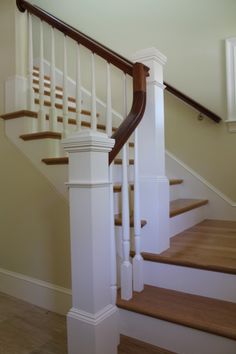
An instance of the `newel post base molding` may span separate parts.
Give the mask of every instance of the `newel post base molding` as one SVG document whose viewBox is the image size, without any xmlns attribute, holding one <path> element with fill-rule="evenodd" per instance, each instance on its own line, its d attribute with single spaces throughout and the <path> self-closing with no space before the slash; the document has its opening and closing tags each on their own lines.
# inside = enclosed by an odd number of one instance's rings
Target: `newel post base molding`
<svg viewBox="0 0 236 354">
<path fill-rule="evenodd" d="M 110 218 L 114 216 L 110 212 L 110 189 L 108 155 L 114 144 L 114 140 L 107 137 L 107 134 L 85 130 L 74 134 L 63 140 L 64 149 L 69 153 L 69 188 L 70 210 L 72 285 L 72 307 L 67 316 L 68 342 L 68 354 L 116 354 L 118 342 L 118 327 L 117 308 L 112 303 L 110 284 L 111 247 L 110 242 Z"/>
<path fill-rule="evenodd" d="M 169 182 L 166 176 L 165 167 L 165 145 L 164 110 L 164 91 L 165 87 L 163 84 L 163 67 L 167 61 L 166 57 L 155 48 L 149 48 L 136 52 L 132 58 L 133 61 L 142 63 L 150 68 L 149 76 L 147 79 L 147 98 L 146 111 L 138 129 L 139 151 L 140 197 L 142 201 L 141 206 L 141 213 L 142 217 L 147 219 L 148 223 L 143 230 L 142 245 L 142 251 L 146 251 L 160 253 L 169 247 Z"/>
</svg>

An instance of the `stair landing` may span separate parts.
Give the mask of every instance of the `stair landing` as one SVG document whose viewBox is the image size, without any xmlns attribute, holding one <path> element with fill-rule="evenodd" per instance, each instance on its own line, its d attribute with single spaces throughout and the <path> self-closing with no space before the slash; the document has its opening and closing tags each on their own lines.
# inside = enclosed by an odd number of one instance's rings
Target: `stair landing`
<svg viewBox="0 0 236 354">
<path fill-rule="evenodd" d="M 210 220 L 204 220 L 204 221 L 177 235 L 171 238 L 170 247 L 167 251 L 162 252 L 160 255 L 148 253 L 143 253 L 144 259 L 155 262 L 165 263 L 208 270 L 232 274 L 236 274 L 236 221 Z"/>
</svg>

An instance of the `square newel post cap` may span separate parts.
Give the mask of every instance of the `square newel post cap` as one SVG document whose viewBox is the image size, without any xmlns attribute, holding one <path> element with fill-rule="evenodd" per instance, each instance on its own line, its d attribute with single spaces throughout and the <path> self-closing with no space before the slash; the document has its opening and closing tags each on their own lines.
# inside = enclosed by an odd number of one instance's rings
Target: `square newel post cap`
<svg viewBox="0 0 236 354">
<path fill-rule="evenodd" d="M 155 47 L 151 47 L 146 49 L 140 50 L 134 53 L 134 55 L 132 55 L 131 60 L 135 62 L 140 62 L 144 63 L 148 62 L 153 61 L 163 66 L 165 65 L 167 61 L 167 57 L 163 54 L 157 49 Z"/>
<path fill-rule="evenodd" d="M 107 134 L 95 131 L 89 130 L 81 130 L 83 131 L 73 133 L 62 141 L 62 144 L 65 150 L 70 153 L 77 152 L 95 151 L 98 152 L 107 152 L 107 153 L 111 151 L 115 143 L 115 140 L 108 137 Z"/>
</svg>

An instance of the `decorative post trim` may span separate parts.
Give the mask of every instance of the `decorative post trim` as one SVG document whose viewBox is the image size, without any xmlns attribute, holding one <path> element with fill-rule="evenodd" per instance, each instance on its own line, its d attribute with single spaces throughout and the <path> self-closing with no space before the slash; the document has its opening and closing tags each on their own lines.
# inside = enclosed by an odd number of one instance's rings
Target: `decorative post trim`
<svg viewBox="0 0 236 354">
<path fill-rule="evenodd" d="M 138 147 L 139 163 L 140 195 L 141 202 L 140 205 L 140 213 L 142 217 L 148 220 L 148 226 L 142 230 L 141 247 L 141 251 L 160 253 L 169 247 L 169 183 L 165 171 L 165 159 L 164 116 L 164 92 L 165 86 L 163 83 L 163 67 L 166 62 L 166 57 L 155 48 L 149 48 L 136 52 L 132 59 L 136 62 L 140 62 L 150 68 L 149 75 L 147 79 L 147 101 L 145 113 L 138 130 L 138 137 L 139 143 Z"/>
<path fill-rule="evenodd" d="M 89 354 L 116 354 L 118 342 L 118 328 L 117 307 L 112 303 L 111 288 L 111 266 L 112 262 L 111 247 L 111 234 L 110 221 L 112 217 L 110 207 L 110 195 L 111 191 L 109 175 L 108 154 L 114 145 L 114 140 L 109 138 L 106 134 L 89 130 L 81 130 L 64 139 L 62 143 L 69 156 L 69 181 L 70 217 L 71 241 L 72 294 L 72 307 L 67 316 L 68 344 L 68 354 L 84 353 Z"/>
</svg>

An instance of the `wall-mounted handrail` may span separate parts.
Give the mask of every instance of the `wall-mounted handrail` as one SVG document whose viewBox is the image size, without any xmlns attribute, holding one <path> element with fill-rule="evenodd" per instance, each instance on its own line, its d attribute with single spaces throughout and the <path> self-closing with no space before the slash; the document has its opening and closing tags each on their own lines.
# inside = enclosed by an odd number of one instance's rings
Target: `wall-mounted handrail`
<svg viewBox="0 0 236 354">
<path fill-rule="evenodd" d="M 164 83 L 165 87 L 166 85 L 166 90 L 180 99 L 197 110 L 200 113 L 208 117 L 217 123 L 221 123 L 219 122 L 223 119 L 217 115 L 216 114 L 205 107 L 188 96 L 178 90 L 172 86 L 165 82 Z"/>
<path fill-rule="evenodd" d="M 110 153 L 109 160 L 109 164 L 113 161 L 115 157 L 132 134 L 142 118 L 145 110 L 146 100 L 146 78 L 148 75 L 149 68 L 142 64 L 136 62 L 135 64 L 96 41 L 69 25 L 37 6 L 31 4 L 24 0 L 16 0 L 16 4 L 21 12 L 25 12 L 26 10 L 58 30 L 64 34 L 90 50 L 94 53 L 101 57 L 121 70 L 125 73 L 133 77 L 133 102 L 131 110 L 127 117 L 122 124 L 112 136 L 115 140 L 115 144 L 113 149 Z"/>
</svg>

